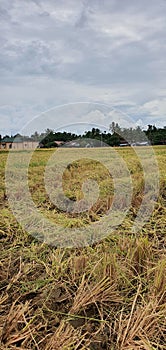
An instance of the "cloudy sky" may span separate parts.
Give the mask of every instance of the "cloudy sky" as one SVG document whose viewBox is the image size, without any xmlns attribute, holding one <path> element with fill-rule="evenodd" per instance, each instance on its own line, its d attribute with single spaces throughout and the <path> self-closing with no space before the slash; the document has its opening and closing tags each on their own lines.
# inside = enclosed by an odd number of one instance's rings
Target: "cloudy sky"
<svg viewBox="0 0 166 350">
<path fill-rule="evenodd" d="M 85 121 L 91 123 L 103 124 L 107 127 L 111 119 L 111 112 L 103 113 L 97 104 L 105 104 L 125 115 L 129 116 L 137 124 L 143 125 L 152 124 L 159 126 L 166 125 L 166 15 L 166 0 L 91 0 L 0 0 L 0 45 L 0 134 L 19 132 L 27 122 L 44 112 L 60 105 L 77 102 L 97 102 L 85 116 L 84 109 L 72 118 L 71 113 L 55 114 L 55 129 L 62 125 Z M 47 121 L 47 113 L 44 113 L 45 118 Z"/>
</svg>

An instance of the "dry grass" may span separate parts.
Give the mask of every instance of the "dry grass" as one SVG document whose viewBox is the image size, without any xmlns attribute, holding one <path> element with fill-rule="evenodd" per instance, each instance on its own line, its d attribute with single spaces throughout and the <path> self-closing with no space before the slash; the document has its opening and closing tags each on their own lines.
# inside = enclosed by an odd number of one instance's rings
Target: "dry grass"
<svg viewBox="0 0 166 350">
<path fill-rule="evenodd" d="M 113 232 L 104 240 L 92 246 L 78 249 L 63 249 L 50 247 L 28 235 L 16 221 L 9 209 L 7 200 L 4 195 L 4 169 L 7 153 L 1 152 L 0 173 L 1 177 L 0 190 L 0 248 L 1 252 L 0 269 L 0 349 L 5 350 L 72 350 L 76 349 L 81 350 L 161 350 L 165 350 L 166 322 L 166 276 L 165 233 L 166 219 L 165 202 L 166 198 L 165 185 L 165 147 L 156 147 L 155 151 L 159 162 L 160 174 L 160 195 L 154 211 L 149 220 L 136 236 L 130 230 L 134 216 L 139 206 L 139 199 L 142 195 L 142 180 L 137 181 L 140 176 L 141 170 L 131 150 L 119 150 L 133 172 L 134 189 L 133 206 L 127 217 L 119 228 Z M 101 181 L 101 197 L 91 216 L 86 214 L 79 218 L 59 212 L 49 201 L 43 187 L 43 168 L 51 151 L 39 151 L 40 155 L 36 153 L 33 158 L 29 173 L 30 179 L 30 187 L 33 192 L 33 197 L 39 207 L 48 217 L 68 225 L 74 220 L 82 220 L 85 225 L 99 218 L 105 211 L 106 206 L 108 206 L 107 189 L 111 189 L 111 183 L 105 182 L 100 174 L 96 175 Z M 70 178 L 71 174 L 67 173 L 70 185 L 65 188 L 69 195 L 80 196 L 79 175 L 73 189 Z M 85 169 L 82 163 L 81 170 Z M 102 203 L 102 208 L 97 212 Z"/>
<path fill-rule="evenodd" d="M 46 347 L 46 350 L 50 350 L 69 349 L 74 349 L 76 350 L 81 348 L 82 350 L 85 349 L 89 349 L 88 345 L 90 344 L 90 341 L 86 339 L 86 332 L 85 334 L 81 334 L 81 330 L 76 330 L 69 324 L 65 324 L 65 322 L 61 322 L 61 323 L 54 334 L 49 341 Z"/>
<path fill-rule="evenodd" d="M 85 279 L 85 275 L 83 275 L 82 280 L 77 290 L 77 293 L 73 301 L 73 304 L 70 313 L 73 314 L 77 313 L 82 310 L 86 310 L 88 306 L 93 304 L 97 305 L 97 303 L 105 304 L 106 302 L 108 303 L 112 301 L 113 302 L 119 303 L 122 301 L 122 297 L 120 297 L 119 293 L 116 288 L 116 285 L 112 283 L 112 281 L 108 277 L 101 280 L 97 283 L 91 286 Z"/>
</svg>

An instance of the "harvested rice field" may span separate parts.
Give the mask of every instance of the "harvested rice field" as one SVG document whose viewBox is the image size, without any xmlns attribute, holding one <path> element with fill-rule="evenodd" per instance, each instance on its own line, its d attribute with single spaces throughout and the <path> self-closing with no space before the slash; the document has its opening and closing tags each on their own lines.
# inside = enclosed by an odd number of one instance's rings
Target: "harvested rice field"
<svg viewBox="0 0 166 350">
<path fill-rule="evenodd" d="M 83 182 L 88 179 L 98 184 L 98 196 L 90 199 L 95 199 L 87 210 L 66 210 L 57 204 L 47 192 L 45 185 L 46 174 L 45 169 L 49 159 L 54 154 L 54 150 L 36 150 L 31 157 L 28 169 L 28 187 L 30 196 L 36 210 L 55 227 L 61 227 L 54 242 L 46 239 L 46 227 L 43 231 L 32 216 L 34 232 L 27 229 L 13 212 L 5 184 L 5 168 L 9 152 L 0 151 L 0 315 L 0 350 L 84 350 L 164 350 L 166 335 L 166 182 L 165 174 L 166 166 L 166 146 L 155 146 L 154 150 L 159 174 L 159 190 L 149 217 L 135 233 L 132 228 L 136 219 L 144 197 L 147 206 L 149 193 L 153 191 L 153 171 L 149 171 L 147 179 L 144 175 L 144 167 L 131 147 L 117 148 L 116 152 L 126 165 L 129 173 L 132 186 L 131 198 L 128 198 L 128 190 L 124 191 L 128 178 L 118 188 L 119 203 L 116 208 L 119 215 L 131 199 L 129 207 L 120 225 L 107 226 L 106 232 L 103 222 L 112 204 L 116 185 L 115 177 L 110 175 L 107 165 L 107 149 L 82 150 L 80 160 L 75 160 L 78 151 L 74 150 L 73 162 L 69 163 L 61 177 L 56 175 L 56 181 L 61 180 L 67 204 L 83 203 Z M 90 228 L 102 221 L 100 235 L 95 238 L 95 229 L 92 236 Z M 18 177 L 24 168 L 25 152 L 12 152 L 22 159 Z M 14 198 L 25 209 L 24 198 L 21 189 Z M 84 243 L 81 236 L 74 236 L 75 232 L 90 232 Z M 56 166 L 48 173 L 48 184 L 55 181 L 53 174 Z M 111 172 L 116 175 L 118 160 L 114 159 Z M 64 244 L 63 232 L 73 234 L 72 239 L 68 236 Z M 144 193 L 145 181 L 148 185 L 148 193 Z M 71 150 L 65 149 L 66 159 Z M 90 152 L 91 161 L 87 156 L 86 152 Z M 65 159 L 60 152 L 60 159 Z"/>
</svg>

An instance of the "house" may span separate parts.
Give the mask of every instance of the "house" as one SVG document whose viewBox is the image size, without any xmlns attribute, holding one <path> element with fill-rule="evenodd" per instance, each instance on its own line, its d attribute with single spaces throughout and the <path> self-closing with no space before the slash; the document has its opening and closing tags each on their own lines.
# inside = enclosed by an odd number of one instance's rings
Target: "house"
<svg viewBox="0 0 166 350">
<path fill-rule="evenodd" d="M 122 140 L 120 144 L 119 145 L 120 147 L 124 147 L 129 146 L 131 145 L 127 142 Z"/>
<path fill-rule="evenodd" d="M 136 146 L 148 146 L 149 144 L 149 142 L 147 141 L 143 141 L 141 142 L 136 142 Z"/>
<path fill-rule="evenodd" d="M 65 143 L 65 147 L 70 148 L 77 148 L 81 147 L 81 144 L 78 142 L 74 141 L 70 141 Z"/>
<path fill-rule="evenodd" d="M 0 142 L 0 149 L 4 149 L 9 150 L 11 149 L 16 150 L 33 149 L 37 148 L 39 143 L 30 138 L 26 137 L 21 137 L 22 136 L 18 137 L 4 137 Z"/>
<path fill-rule="evenodd" d="M 66 142 L 62 141 L 54 141 L 54 143 L 59 147 L 61 146 Z"/>
<path fill-rule="evenodd" d="M 13 139 L 15 138 L 12 137 L 7 137 L 3 138 L 0 142 L 0 149 L 7 149 L 7 150 L 12 148 Z"/>
</svg>

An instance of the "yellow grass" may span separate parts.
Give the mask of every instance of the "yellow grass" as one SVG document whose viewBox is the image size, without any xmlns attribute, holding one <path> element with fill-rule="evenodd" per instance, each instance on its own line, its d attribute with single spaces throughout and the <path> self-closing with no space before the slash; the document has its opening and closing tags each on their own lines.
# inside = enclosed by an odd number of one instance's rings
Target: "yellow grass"
<svg viewBox="0 0 166 350">
<path fill-rule="evenodd" d="M 166 215 L 165 162 L 166 146 L 154 147 L 160 174 L 160 192 L 154 209 L 149 219 L 137 233 L 133 233 L 131 228 L 142 201 L 144 180 L 141 164 L 131 148 L 116 149 L 129 168 L 133 184 L 132 204 L 123 222 L 103 239 L 88 246 L 77 248 L 64 248 L 49 246 L 28 234 L 16 220 L 10 209 L 5 189 L 5 165 L 8 153 L 0 151 L 0 248 L 1 254 L 0 269 L 0 349 L 41 350 L 72 350 L 76 349 L 97 350 L 105 349 L 112 350 L 165 350 L 166 308 L 166 269 L 165 240 Z M 107 170 L 99 162 L 83 160 L 74 163 L 65 170 L 63 177 L 64 191 L 67 197 L 75 201 L 82 198 L 82 183 L 88 176 L 87 172 L 91 173 L 91 178 L 99 183 L 100 192 L 96 203 L 86 212 L 78 214 L 61 211 L 52 202 L 45 190 L 43 177 L 45 167 L 49 158 L 53 154 L 53 150 L 39 150 L 34 153 L 29 166 L 29 187 L 34 202 L 44 216 L 64 227 L 86 227 L 100 221 L 106 214 L 112 202 L 114 187 L 113 181 Z M 94 148 L 93 152 L 100 152 Z"/>
</svg>

